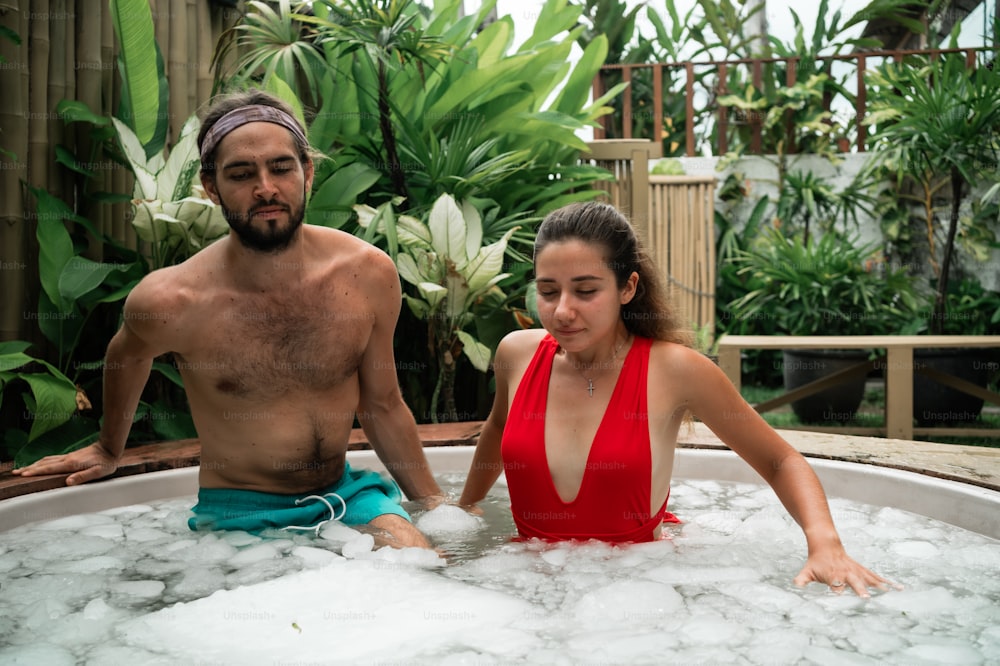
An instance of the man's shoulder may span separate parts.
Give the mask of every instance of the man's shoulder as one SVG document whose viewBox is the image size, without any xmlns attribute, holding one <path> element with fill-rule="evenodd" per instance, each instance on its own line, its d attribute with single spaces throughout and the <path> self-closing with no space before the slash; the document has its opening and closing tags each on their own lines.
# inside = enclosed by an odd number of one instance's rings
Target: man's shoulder
<svg viewBox="0 0 1000 666">
<path fill-rule="evenodd" d="M 392 260 L 386 253 L 365 240 L 340 230 L 314 225 L 305 225 L 306 240 L 312 246 L 318 248 L 321 254 L 334 260 L 371 269 L 387 269 L 396 270 Z"/>
<path fill-rule="evenodd" d="M 179 264 L 159 268 L 150 272 L 133 288 L 126 303 L 126 307 L 140 311 L 165 310 L 180 310 L 186 308 L 197 295 L 207 293 L 211 285 L 219 284 L 226 269 L 221 259 L 222 255 L 210 246 Z"/>
</svg>

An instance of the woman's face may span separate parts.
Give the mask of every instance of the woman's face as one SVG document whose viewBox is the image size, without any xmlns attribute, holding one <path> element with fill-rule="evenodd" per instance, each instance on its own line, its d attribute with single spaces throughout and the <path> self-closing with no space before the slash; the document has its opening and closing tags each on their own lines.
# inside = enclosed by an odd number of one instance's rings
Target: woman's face
<svg viewBox="0 0 1000 666">
<path fill-rule="evenodd" d="M 535 262 L 536 286 L 538 294 L 538 310 L 543 326 L 566 351 L 580 352 L 613 333 L 621 319 L 620 310 L 622 305 L 629 302 L 634 295 L 638 277 L 634 272 L 621 290 L 617 286 L 614 273 L 608 265 L 601 245 L 574 239 L 548 243 L 537 255 Z"/>
</svg>

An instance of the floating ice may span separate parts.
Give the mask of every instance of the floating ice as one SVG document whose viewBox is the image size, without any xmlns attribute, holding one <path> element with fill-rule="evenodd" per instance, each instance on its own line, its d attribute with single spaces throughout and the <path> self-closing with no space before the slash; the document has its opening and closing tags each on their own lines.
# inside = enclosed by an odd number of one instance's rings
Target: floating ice
<svg viewBox="0 0 1000 666">
<path fill-rule="evenodd" d="M 360 534 L 343 545 L 341 554 L 344 558 L 353 559 L 361 557 L 371 552 L 374 547 L 374 537 L 370 534 Z"/>
<path fill-rule="evenodd" d="M 588 624 L 597 625 L 604 623 L 630 625 L 657 625 L 684 606 L 683 599 L 671 586 L 653 582 L 637 581 L 620 581 L 599 588 L 584 595 L 573 609 L 574 618 Z"/>
<path fill-rule="evenodd" d="M 11 666 L 37 666 L 41 664 L 48 666 L 76 666 L 77 661 L 72 652 L 62 647 L 45 644 L 40 645 L 22 645 L 0 648 L 0 663 Z"/>
<path fill-rule="evenodd" d="M 251 564 L 265 560 L 276 559 L 279 555 L 279 549 L 272 543 L 262 543 L 242 550 L 229 559 L 228 564 L 234 568 L 238 568 L 242 566 Z"/>
<path fill-rule="evenodd" d="M 483 528 L 483 521 L 460 507 L 448 504 L 442 504 L 431 510 L 426 512 L 418 517 L 415 524 L 417 528 L 430 537 L 441 536 L 451 536 L 462 533 L 476 531 Z"/>
<path fill-rule="evenodd" d="M 893 552 L 903 557 L 919 559 L 925 559 L 937 556 L 940 550 L 933 544 L 926 541 L 914 540 L 907 540 L 894 543 L 892 547 Z"/>
<path fill-rule="evenodd" d="M 306 568 L 320 568 L 339 558 L 336 554 L 328 550 L 310 546 L 298 546 L 291 550 L 291 555 L 300 559 Z"/>
<path fill-rule="evenodd" d="M 179 604 L 125 623 L 118 632 L 126 644 L 169 655 L 176 660 L 189 663 L 201 660 L 225 659 L 225 663 L 275 663 L 294 655 L 295 661 L 349 663 L 354 660 L 396 660 L 402 655 L 412 655 L 415 647 L 426 653 L 445 646 L 464 649 L 501 650 L 508 637 L 494 629 L 522 615 L 529 608 L 524 602 L 500 593 L 476 589 L 423 570 L 380 566 L 380 562 L 338 560 L 325 568 L 295 573 L 284 578 L 213 595 L 197 601 Z"/>
<path fill-rule="evenodd" d="M 112 597 L 126 604 L 137 604 L 146 602 L 159 597 L 165 589 L 165 585 L 162 581 L 152 580 L 144 580 L 142 581 L 124 581 L 113 584 L 110 589 Z"/>
</svg>

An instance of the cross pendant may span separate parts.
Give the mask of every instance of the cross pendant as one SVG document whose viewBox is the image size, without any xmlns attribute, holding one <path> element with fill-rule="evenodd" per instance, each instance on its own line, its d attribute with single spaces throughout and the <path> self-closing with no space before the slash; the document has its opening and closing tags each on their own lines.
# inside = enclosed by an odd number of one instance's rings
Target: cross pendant
<svg viewBox="0 0 1000 666">
<path fill-rule="evenodd" d="M 591 379 L 587 379 L 588 383 L 588 387 L 587 390 L 590 397 L 594 396 L 593 395 L 594 389 L 593 381 Z"/>
</svg>

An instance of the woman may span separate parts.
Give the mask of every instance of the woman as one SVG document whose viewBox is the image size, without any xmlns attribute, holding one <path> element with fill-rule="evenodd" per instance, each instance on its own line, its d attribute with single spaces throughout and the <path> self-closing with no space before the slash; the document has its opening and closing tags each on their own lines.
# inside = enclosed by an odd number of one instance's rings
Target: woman
<svg viewBox="0 0 1000 666">
<path fill-rule="evenodd" d="M 501 341 L 495 357 L 496 392 L 492 411 L 483 428 L 460 503 L 469 507 L 482 500 L 503 469 L 506 473 L 515 521 L 521 537 L 557 540 L 594 538 L 612 542 L 650 541 L 660 537 L 660 523 L 671 518 L 666 509 L 678 431 L 688 412 L 703 422 L 769 483 L 805 533 L 809 558 L 794 583 L 823 582 L 839 594 L 849 586 L 861 597 L 869 597 L 868 587 L 887 590 L 887 581 L 855 562 L 846 553 L 836 532 L 822 487 L 806 461 L 747 404 L 716 365 L 689 346 L 668 303 L 655 267 L 622 214 L 605 203 L 585 203 L 568 205 L 548 215 L 538 230 L 534 251 L 538 309 L 544 329 L 514 331 Z"/>
</svg>

